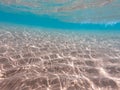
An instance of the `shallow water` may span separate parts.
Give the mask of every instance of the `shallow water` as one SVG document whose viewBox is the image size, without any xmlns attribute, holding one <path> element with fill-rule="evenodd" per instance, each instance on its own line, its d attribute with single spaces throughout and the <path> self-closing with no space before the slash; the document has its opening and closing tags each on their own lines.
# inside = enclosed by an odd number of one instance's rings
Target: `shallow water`
<svg viewBox="0 0 120 90">
<path fill-rule="evenodd" d="M 119 13 L 120 7 L 120 1 L 118 0 L 45 0 L 30 0 L 32 1 L 26 0 L 0 0 L 0 6 L 2 6 L 1 10 L 2 9 L 3 11 L 3 9 L 9 12 L 15 12 L 19 13 L 19 11 L 28 12 L 40 15 L 47 15 L 53 17 L 62 21 L 68 22 L 87 23 L 87 22 L 91 23 L 109 23 L 120 22 L 120 11 Z"/>
<path fill-rule="evenodd" d="M 43 28 L 27 27 L 18 25 L 6 24 L 1 24 L 0 31 L 0 90 L 119 90 L 120 88 L 120 65 L 119 67 L 120 61 L 120 40 L 119 31 L 113 31 L 109 32 L 101 31 L 97 31 L 97 32 L 81 30 L 82 31 L 71 31 L 67 30 L 61 31 L 63 30 L 50 30 Z"/>
<path fill-rule="evenodd" d="M 0 0 L 0 90 L 120 90 L 120 28 L 120 14 L 119 10 L 120 0 L 45 0 Z"/>
</svg>

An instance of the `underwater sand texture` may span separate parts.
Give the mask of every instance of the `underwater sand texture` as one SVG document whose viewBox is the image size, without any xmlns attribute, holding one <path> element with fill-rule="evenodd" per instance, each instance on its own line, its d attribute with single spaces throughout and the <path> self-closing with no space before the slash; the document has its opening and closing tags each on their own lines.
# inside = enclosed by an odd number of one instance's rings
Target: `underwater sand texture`
<svg viewBox="0 0 120 90">
<path fill-rule="evenodd" d="M 0 27 L 0 90 L 120 90 L 120 36 L 118 35 L 107 34 L 105 35 L 101 33 L 99 34 L 82 32 L 62 31 L 54 31 L 30 28 L 17 27 L 11 26 L 4 26 Z"/>
</svg>

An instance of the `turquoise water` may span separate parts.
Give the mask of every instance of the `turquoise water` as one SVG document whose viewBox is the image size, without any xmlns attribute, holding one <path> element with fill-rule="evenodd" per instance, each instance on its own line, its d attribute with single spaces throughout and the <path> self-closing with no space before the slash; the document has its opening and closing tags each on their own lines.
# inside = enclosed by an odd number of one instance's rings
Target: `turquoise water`
<svg viewBox="0 0 120 90">
<path fill-rule="evenodd" d="M 107 24 L 109 23 L 83 23 L 81 22 L 79 23 L 65 22 L 53 17 L 51 17 L 47 15 L 39 15 L 28 12 L 19 11 L 18 9 L 17 13 L 13 12 L 10 12 L 8 8 L 8 10 L 4 9 L 6 10 L 3 9 L 6 7 L 2 8 L 4 6 L 0 6 L 0 22 L 4 22 L 8 23 L 19 24 L 28 26 L 43 27 L 47 28 L 62 29 L 77 30 L 83 30 L 81 29 L 90 30 L 120 30 L 120 24 L 119 22 L 115 23 L 114 22 L 112 23 Z"/>
<path fill-rule="evenodd" d="M 0 90 L 120 90 L 120 11 L 120 0 L 0 0 Z"/>
<path fill-rule="evenodd" d="M 78 1 L 78 5 L 80 3 L 83 3 L 87 7 L 88 5 L 88 8 L 81 8 L 79 7 L 74 10 L 70 9 L 66 10 L 68 6 L 72 4 L 71 3 L 77 2 L 77 0 L 74 1 L 70 0 L 65 0 L 64 2 L 56 1 L 37 1 L 37 0 L 32 2 L 30 1 L 26 1 L 20 2 L 14 1 L 16 2 L 9 1 L 5 0 L 7 1 L 0 1 L 0 22 L 6 22 L 15 24 L 19 24 L 31 26 L 40 27 L 59 29 L 79 30 L 84 29 L 91 30 L 119 30 L 120 28 L 120 14 L 119 9 L 120 9 L 119 5 L 120 1 L 118 0 L 116 0 L 112 2 L 108 0 L 103 0 L 97 4 L 97 2 L 95 1 L 83 1 L 85 2 Z M 95 7 L 90 7 L 89 8 L 89 4 L 93 5 L 90 3 L 96 3 Z M 73 7 L 76 6 L 77 6 L 77 3 L 75 6 L 73 3 Z M 36 5 L 36 7 L 34 6 L 31 5 Z"/>
<path fill-rule="evenodd" d="M 103 30 L 101 29 L 106 30 L 104 29 L 109 30 L 120 30 L 120 23 L 110 25 L 106 24 L 93 24 L 87 23 L 89 24 L 72 23 L 63 22 L 56 19 L 50 17 L 46 15 L 42 15 L 42 16 L 35 15 L 31 13 L 20 13 L 14 14 L 16 13 L 10 13 L 2 11 L 0 11 L 0 22 L 6 22 L 15 24 L 19 24 L 31 26 L 31 25 L 34 26 L 41 27 L 52 28 L 56 29 L 54 28 L 58 29 L 56 28 L 61 29 L 74 29 L 72 30 L 78 29 L 76 30 L 85 29 L 90 29 L 88 30 L 93 29 L 99 30 L 97 29 Z"/>
</svg>

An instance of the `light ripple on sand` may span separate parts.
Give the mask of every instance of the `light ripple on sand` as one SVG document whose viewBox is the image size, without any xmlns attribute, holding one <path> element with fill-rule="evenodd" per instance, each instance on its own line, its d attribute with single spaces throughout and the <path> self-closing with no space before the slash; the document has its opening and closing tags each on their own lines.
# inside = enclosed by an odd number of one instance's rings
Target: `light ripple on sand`
<svg viewBox="0 0 120 90">
<path fill-rule="evenodd" d="M 76 33 L 65 32 L 59 31 L 54 31 L 40 30 L 42 29 L 36 30 L 28 28 L 24 29 L 24 31 L 22 27 L 16 28 L 18 29 L 17 31 L 15 27 L 9 26 L 10 27 L 5 27 L 0 29 L 0 85 L 0 90 L 119 90 L 120 88 L 120 78 L 119 80 L 120 74 L 120 66 L 119 68 L 120 60 L 120 49 L 113 43 L 114 41 L 118 45 L 120 44 L 119 39 L 120 37 L 114 38 L 112 39 L 110 35 L 104 35 L 100 34 L 100 35 L 95 34 L 82 32 Z M 117 52 L 116 50 L 117 47 Z"/>
</svg>

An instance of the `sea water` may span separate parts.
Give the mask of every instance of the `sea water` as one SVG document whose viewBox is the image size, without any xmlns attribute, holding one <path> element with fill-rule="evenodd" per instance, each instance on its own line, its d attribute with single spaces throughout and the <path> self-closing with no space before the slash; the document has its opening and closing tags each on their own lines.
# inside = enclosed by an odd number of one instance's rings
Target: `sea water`
<svg viewBox="0 0 120 90">
<path fill-rule="evenodd" d="M 44 5 L 39 8 L 39 1 L 34 1 L 33 4 L 30 2 L 25 4 L 26 1 L 14 3 L 5 1 L 0 1 L 0 90 L 119 90 L 120 88 L 120 65 L 119 67 L 120 61 L 120 32 L 119 13 L 114 13 L 118 11 L 111 9 L 109 5 L 115 6 L 114 5 L 118 6 L 116 9 L 120 8 L 119 7 L 118 0 L 112 2 L 112 0 L 101 0 L 101 2 L 96 3 L 93 1 L 92 7 L 88 4 L 86 4 L 91 2 L 87 1 L 82 5 L 88 5 L 88 11 L 87 13 L 85 7 L 81 7 L 77 8 L 74 6 L 70 6 L 74 8 L 68 8 L 69 3 L 75 3 L 71 0 L 64 2 L 60 3 L 60 1 L 51 3 L 53 1 L 40 1 Z M 104 9 L 101 7 L 97 7 L 100 12 L 105 16 L 112 17 L 107 19 L 98 17 L 96 16 L 101 16 L 94 12 L 96 5 L 105 7 L 105 11 L 109 6 L 108 10 L 114 10 L 109 12 L 112 16 L 106 13 L 103 13 Z M 59 13 L 54 12 L 53 10 L 55 6 L 59 7 L 64 6 L 66 7 L 58 8 Z M 72 17 L 69 11 L 78 9 L 77 12 L 74 12 Z M 34 5 L 36 2 L 37 12 L 35 8 L 30 8 L 30 6 Z M 106 4 L 111 1 L 112 3 L 107 6 Z M 46 9 L 47 4 L 51 8 Z M 39 10 L 42 14 L 37 14 Z M 76 16 L 74 16 L 74 13 L 79 14 Z M 50 12 L 46 11 L 45 10 L 49 9 Z M 78 11 L 80 9 L 81 15 Z M 78 18 L 74 20 L 73 17 Z M 85 18 L 90 17 L 86 20 Z M 93 15 L 95 17 L 93 20 Z M 21 3 L 23 6 L 21 7 Z M 78 6 L 78 4 L 75 5 Z M 43 8 L 43 10 L 40 9 Z M 94 8 L 90 9 L 89 8 Z"/>
</svg>

